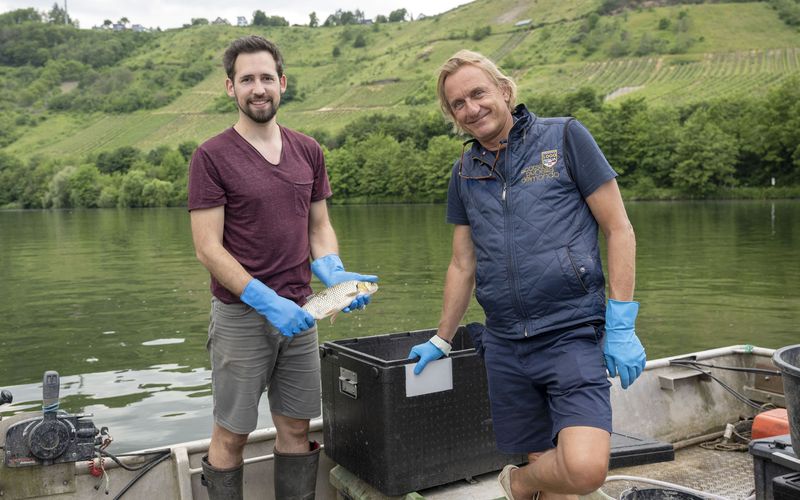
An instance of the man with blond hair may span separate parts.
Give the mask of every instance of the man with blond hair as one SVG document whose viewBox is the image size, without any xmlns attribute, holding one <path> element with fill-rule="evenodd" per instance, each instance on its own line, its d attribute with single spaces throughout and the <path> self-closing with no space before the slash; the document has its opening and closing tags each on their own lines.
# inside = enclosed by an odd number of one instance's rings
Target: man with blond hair
<svg viewBox="0 0 800 500">
<path fill-rule="evenodd" d="M 468 326 L 486 367 L 493 422 L 498 448 L 508 454 L 527 453 L 529 462 L 525 467 L 505 466 L 498 479 L 510 500 L 568 499 L 594 491 L 603 484 L 608 470 L 611 424 L 610 383 L 605 370 L 626 389 L 645 368 L 645 352 L 634 330 L 639 303 L 634 302 L 635 238 L 612 169 L 588 131 L 574 118 L 540 118 L 516 103 L 516 85 L 489 60 L 476 52 L 460 50 L 441 67 L 436 91 L 444 115 L 453 122 L 456 129 L 471 136 L 453 167 L 448 193 L 447 222 L 454 224 L 452 259 L 447 270 L 442 313 L 437 332 L 428 342 L 412 347 L 410 358 L 419 359 L 414 372 L 421 372 L 427 363 L 449 354 L 450 343 L 466 311 L 473 289 L 486 315 L 486 326 Z M 609 299 L 607 304 L 598 238 L 598 225 L 607 240 Z"/>
</svg>

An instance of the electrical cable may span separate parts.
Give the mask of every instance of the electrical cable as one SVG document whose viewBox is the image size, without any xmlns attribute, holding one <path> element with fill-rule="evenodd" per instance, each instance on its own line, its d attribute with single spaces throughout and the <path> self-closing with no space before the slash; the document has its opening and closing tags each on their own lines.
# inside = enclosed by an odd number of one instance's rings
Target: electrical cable
<svg viewBox="0 0 800 500">
<path fill-rule="evenodd" d="M 125 464 L 116 456 L 105 450 L 99 449 L 99 453 L 110 458 L 122 468 L 129 471 L 137 471 L 143 469 L 152 463 L 160 459 L 164 456 L 169 456 L 171 452 L 169 449 L 164 449 L 146 453 L 124 454 L 118 456 L 141 456 L 156 455 L 156 457 L 137 466 L 130 466 Z"/>
<path fill-rule="evenodd" d="M 740 367 L 724 366 L 702 363 L 697 361 L 686 359 L 676 359 L 670 361 L 670 364 L 690 364 L 703 367 L 714 368 L 725 370 L 770 375 L 782 376 L 781 371 L 761 368 Z"/>
<path fill-rule="evenodd" d="M 674 360 L 669 363 L 676 365 L 696 370 L 706 375 L 719 384 L 741 402 L 755 409 L 760 410 L 765 406 L 763 406 L 741 394 L 717 377 L 697 366 L 695 362 L 678 360 Z"/>
<path fill-rule="evenodd" d="M 160 456 L 156 459 L 149 462 L 146 467 L 141 468 L 138 474 L 127 483 L 114 498 L 114 500 L 119 500 L 137 481 L 153 468 L 163 461 L 167 459 L 172 455 L 168 452 Z"/>
</svg>

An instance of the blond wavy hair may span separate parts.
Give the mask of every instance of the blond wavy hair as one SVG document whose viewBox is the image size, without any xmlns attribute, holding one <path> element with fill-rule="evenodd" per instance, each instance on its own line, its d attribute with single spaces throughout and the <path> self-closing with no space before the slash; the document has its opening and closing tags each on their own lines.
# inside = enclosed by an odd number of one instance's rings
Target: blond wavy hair
<svg viewBox="0 0 800 500">
<path fill-rule="evenodd" d="M 447 78 L 465 65 L 472 65 L 482 70 L 497 87 L 507 92 L 508 96 L 507 106 L 512 113 L 516 104 L 517 90 L 516 84 L 511 78 L 500 71 L 496 64 L 486 57 L 479 53 L 467 50 L 460 50 L 448 59 L 439 69 L 437 88 L 437 96 L 440 107 L 446 119 L 452 122 L 456 132 L 461 133 L 465 132 L 457 123 L 454 114 L 445 94 L 444 87 Z"/>
</svg>

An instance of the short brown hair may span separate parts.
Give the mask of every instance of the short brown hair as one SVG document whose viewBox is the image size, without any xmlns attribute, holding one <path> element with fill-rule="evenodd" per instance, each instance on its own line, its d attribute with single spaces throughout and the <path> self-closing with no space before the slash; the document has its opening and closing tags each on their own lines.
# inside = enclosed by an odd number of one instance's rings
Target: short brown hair
<svg viewBox="0 0 800 500">
<path fill-rule="evenodd" d="M 252 35 L 239 38 L 233 41 L 226 50 L 223 56 L 223 65 L 229 79 L 233 80 L 235 74 L 234 67 L 237 57 L 242 53 L 254 53 L 264 51 L 269 52 L 275 61 L 278 76 L 282 77 L 284 73 L 284 62 L 281 53 L 277 46 L 272 42 L 259 35 Z"/>
<path fill-rule="evenodd" d="M 476 66 L 483 71 L 498 88 L 506 90 L 509 97 L 508 104 L 509 110 L 513 112 L 516 102 L 517 91 L 516 85 L 512 79 L 501 72 L 495 63 L 479 53 L 467 50 L 460 50 L 452 56 L 440 67 L 437 85 L 437 95 L 440 107 L 446 119 L 453 122 L 456 132 L 464 132 L 458 125 L 444 91 L 445 80 L 463 66 L 468 65 Z"/>
</svg>

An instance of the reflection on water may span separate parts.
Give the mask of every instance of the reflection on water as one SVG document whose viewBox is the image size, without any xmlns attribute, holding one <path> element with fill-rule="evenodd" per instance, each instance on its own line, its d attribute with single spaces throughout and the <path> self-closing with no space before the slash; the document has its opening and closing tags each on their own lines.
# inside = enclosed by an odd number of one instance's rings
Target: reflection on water
<svg viewBox="0 0 800 500">
<path fill-rule="evenodd" d="M 208 274 L 194 258 L 187 213 L 180 209 L 0 212 L 0 286 L 2 290 L 0 334 L 0 387 L 11 389 L 16 402 L 0 409 L 4 415 L 41 408 L 41 376 L 46 369 L 58 370 L 62 377 L 62 408 L 73 413 L 93 413 L 96 426 L 108 426 L 115 439 L 112 453 L 208 437 L 211 426 L 210 371 L 205 345 L 209 306 Z M 799 202 L 660 203 L 628 203 L 628 210 L 637 234 L 637 298 L 642 304 L 637 330 L 651 358 L 732 344 L 750 343 L 772 348 L 798 342 L 797 322 L 800 316 Z M 435 327 L 440 313 L 444 273 L 450 257 L 450 227 L 444 223 L 444 206 L 331 207 L 331 216 L 339 237 L 342 257 L 349 270 L 380 275 L 381 289 L 366 311 L 338 316 L 336 322 L 320 321 L 320 341 Z M 473 304 L 466 320 L 482 320 L 480 308 Z M 263 410 L 260 425 L 269 425 L 268 412 Z"/>
</svg>

